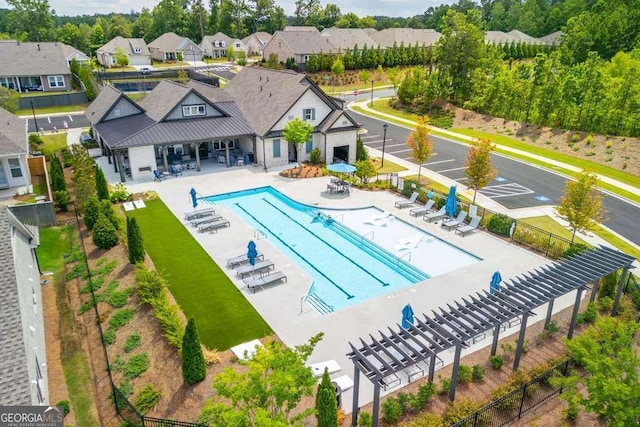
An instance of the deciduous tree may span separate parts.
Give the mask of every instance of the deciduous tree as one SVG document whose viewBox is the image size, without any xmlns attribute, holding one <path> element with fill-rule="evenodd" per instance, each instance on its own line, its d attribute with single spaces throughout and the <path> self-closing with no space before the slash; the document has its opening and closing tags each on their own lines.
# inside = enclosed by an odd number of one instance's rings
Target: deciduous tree
<svg viewBox="0 0 640 427">
<path fill-rule="evenodd" d="M 43 42 L 52 40 L 54 33 L 54 18 L 48 0 L 7 0 L 6 2 L 12 9 L 9 14 L 8 21 L 8 26 L 14 33 L 21 34 L 26 34 L 28 41 L 39 42 Z"/>
<path fill-rule="evenodd" d="M 0 106 L 6 110 L 13 113 L 18 109 L 18 107 L 20 96 L 18 92 L 12 89 L 10 89 L 0 86 Z"/>
<path fill-rule="evenodd" d="M 116 61 L 116 64 L 120 67 L 125 67 L 130 64 L 129 63 L 129 58 L 127 54 L 122 47 L 118 47 L 115 53 L 114 52 L 114 57 Z"/>
<path fill-rule="evenodd" d="M 560 205 L 556 207 L 556 211 L 560 214 L 562 218 L 568 221 L 570 226 L 573 230 L 572 237 L 572 243 L 574 240 L 576 231 L 583 231 L 592 229 L 597 223 L 602 221 L 603 216 L 602 197 L 597 188 L 597 175 L 583 170 L 577 181 L 570 180 L 566 182 L 564 194 L 561 198 Z"/>
<path fill-rule="evenodd" d="M 427 117 L 417 117 L 417 124 L 416 129 L 411 132 L 407 139 L 407 144 L 412 150 L 412 158 L 419 164 L 418 183 L 420 182 L 421 168 L 423 163 L 427 161 L 431 154 L 433 147 L 429 134 L 430 132 L 430 128 Z"/>
<path fill-rule="evenodd" d="M 492 180 L 497 176 L 497 171 L 493 168 L 491 160 L 491 153 L 494 148 L 493 144 L 488 139 L 480 139 L 476 145 L 470 147 L 467 158 L 465 174 L 468 179 L 467 183 L 469 187 L 474 189 L 473 204 L 475 202 L 477 190 L 483 188 Z"/>
<path fill-rule="evenodd" d="M 283 137 L 289 144 L 293 144 L 296 148 L 298 166 L 301 167 L 302 151 L 302 144 L 303 144 L 309 141 L 314 129 L 313 125 L 296 117 L 292 120 L 288 122 L 283 130 Z"/>
</svg>

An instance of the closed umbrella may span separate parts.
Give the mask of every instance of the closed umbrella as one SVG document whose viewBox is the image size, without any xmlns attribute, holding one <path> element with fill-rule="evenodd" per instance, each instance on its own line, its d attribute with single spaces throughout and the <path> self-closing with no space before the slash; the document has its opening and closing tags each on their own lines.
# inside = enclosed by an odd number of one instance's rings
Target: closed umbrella
<svg viewBox="0 0 640 427">
<path fill-rule="evenodd" d="M 255 242 L 252 240 L 250 240 L 247 247 L 248 248 L 247 257 L 249 261 L 249 263 L 253 266 L 255 266 L 256 259 L 258 255 Z"/>
<path fill-rule="evenodd" d="M 194 208 L 195 210 L 198 205 L 197 197 L 197 193 L 195 189 L 193 188 L 191 188 L 190 193 L 193 208 Z"/>
<path fill-rule="evenodd" d="M 410 304 L 407 304 L 402 310 L 402 327 L 405 329 L 409 328 L 413 323 L 414 321 L 414 313 L 412 308 Z"/>
<path fill-rule="evenodd" d="M 456 186 L 451 186 L 446 200 L 445 207 L 446 214 L 451 217 L 455 216 L 457 212 L 456 187 Z"/>
<path fill-rule="evenodd" d="M 503 280 L 499 271 L 496 271 L 493 275 L 490 284 L 490 293 L 493 294 L 501 290 L 500 283 Z"/>
</svg>

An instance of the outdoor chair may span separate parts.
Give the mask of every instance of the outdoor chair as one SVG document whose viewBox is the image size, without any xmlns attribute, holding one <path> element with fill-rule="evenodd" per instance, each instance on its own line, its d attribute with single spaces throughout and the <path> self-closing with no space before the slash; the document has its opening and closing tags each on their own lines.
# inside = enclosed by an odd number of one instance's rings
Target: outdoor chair
<svg viewBox="0 0 640 427">
<path fill-rule="evenodd" d="M 154 177 L 154 181 L 162 181 L 167 178 L 165 174 L 160 172 L 157 170 L 153 170 Z"/>
<path fill-rule="evenodd" d="M 197 231 L 202 233 L 205 232 L 217 232 L 219 228 L 230 226 L 230 222 L 228 220 L 220 218 L 221 219 L 216 219 L 215 221 L 211 221 L 199 226 Z"/>
<path fill-rule="evenodd" d="M 409 250 L 417 247 L 423 238 L 423 234 L 419 233 L 421 234 L 417 234 L 411 238 L 406 239 L 402 239 L 397 242 L 395 246 L 395 250 L 398 251 L 405 250 Z"/>
<path fill-rule="evenodd" d="M 256 273 L 260 273 L 264 271 L 273 269 L 274 265 L 273 261 L 268 260 L 264 260 L 255 263 L 255 265 L 244 265 L 240 267 L 236 270 L 236 274 L 242 278 L 248 275 Z"/>
<path fill-rule="evenodd" d="M 214 215 L 216 211 L 212 208 L 206 208 L 198 211 L 188 212 L 187 211 L 184 215 L 184 219 L 190 221 L 196 219 Z"/>
<path fill-rule="evenodd" d="M 466 211 L 461 211 L 455 219 L 451 219 L 444 221 L 443 220 L 442 227 L 447 227 L 447 230 L 451 230 L 451 228 L 456 228 L 462 226 L 468 214 Z"/>
<path fill-rule="evenodd" d="M 460 234 L 464 237 L 465 234 L 472 231 L 476 230 L 481 220 L 481 217 L 475 216 L 473 216 L 471 221 L 468 225 L 456 228 L 455 232 Z"/>
<path fill-rule="evenodd" d="M 170 170 L 170 174 L 174 176 L 178 176 L 178 175 L 182 176 L 183 173 L 181 168 L 173 165 L 171 165 L 169 166 Z"/>
<path fill-rule="evenodd" d="M 204 224 L 220 220 L 222 219 L 222 215 L 217 215 L 213 214 L 208 216 L 202 217 L 198 217 L 194 219 L 190 220 L 192 226 L 197 227 L 204 225 Z"/>
<path fill-rule="evenodd" d="M 430 198 L 425 205 L 414 208 L 409 211 L 410 215 L 413 216 L 417 217 L 419 215 L 423 215 L 432 211 L 435 203 L 435 200 L 431 199 Z"/>
<path fill-rule="evenodd" d="M 248 288 L 253 290 L 254 294 L 257 287 L 262 287 L 282 280 L 287 283 L 287 276 L 280 271 L 276 271 L 267 274 L 260 277 L 254 277 L 242 280 Z"/>
<path fill-rule="evenodd" d="M 418 192 L 413 192 L 408 200 L 402 199 L 395 202 L 395 207 L 401 209 L 407 207 L 409 207 L 415 205 L 415 203 L 418 197 Z"/>
<path fill-rule="evenodd" d="M 369 224 L 379 226 L 385 226 L 389 220 L 393 218 L 393 217 L 391 213 L 387 211 L 383 211 L 382 213 L 375 215 L 364 221 L 362 222 L 365 224 Z"/>
<path fill-rule="evenodd" d="M 244 254 L 231 258 L 227 259 L 227 265 L 231 267 L 231 268 L 235 268 L 248 262 L 249 262 L 249 259 L 246 252 Z M 264 255 L 259 252 L 257 252 L 257 254 L 255 258 L 257 260 L 262 260 L 264 259 Z"/>
<path fill-rule="evenodd" d="M 441 209 L 436 212 L 433 213 L 429 213 L 423 216 L 423 220 L 429 222 L 431 222 L 442 218 L 445 217 L 446 213 L 446 208 L 444 205 Z"/>
</svg>

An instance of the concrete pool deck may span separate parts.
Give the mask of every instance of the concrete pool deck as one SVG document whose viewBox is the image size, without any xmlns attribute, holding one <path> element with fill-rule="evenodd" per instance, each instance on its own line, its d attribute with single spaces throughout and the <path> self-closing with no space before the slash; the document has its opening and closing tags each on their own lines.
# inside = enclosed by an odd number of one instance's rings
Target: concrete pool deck
<svg viewBox="0 0 640 427">
<path fill-rule="evenodd" d="M 393 206 L 398 196 L 386 191 L 363 191 L 355 189 L 348 196 L 326 193 L 327 177 L 308 179 L 292 179 L 280 177 L 277 171 L 266 172 L 257 166 L 239 168 L 218 168 L 210 173 L 187 173 L 183 176 L 157 182 L 125 183 L 130 192 L 156 191 L 171 211 L 182 221 L 185 212 L 192 211 L 189 189 L 194 186 L 200 197 L 270 185 L 296 201 L 320 207 L 345 208 L 376 206 L 418 227 L 479 257 L 482 261 L 404 288 L 393 293 L 372 299 L 364 303 L 323 316 L 303 300 L 311 284 L 310 277 L 272 244 L 227 208 L 216 204 L 216 211 L 231 222 L 230 227 L 220 229 L 217 233 L 198 233 L 196 229 L 187 225 L 188 229 L 207 252 L 222 268 L 280 338 L 289 346 L 305 343 L 313 335 L 324 331 L 324 337 L 309 360 L 311 364 L 335 359 L 341 369 L 332 378 L 347 375 L 353 379 L 354 367 L 346 355 L 350 350 L 349 342 L 360 345 L 359 337 L 368 340 L 369 334 L 376 336 L 378 330 L 397 329 L 403 306 L 411 302 L 415 314 L 426 313 L 461 297 L 488 289 L 492 274 L 499 269 L 505 281 L 551 261 L 484 232 L 469 233 L 465 237 L 411 216 L 408 208 L 398 209 Z M 254 293 L 247 289 L 232 269 L 226 267 L 226 259 L 246 253 L 246 246 L 249 239 L 256 241 L 259 251 L 289 278 L 287 282 L 270 286 Z M 372 402 L 373 388 L 370 382 L 361 376 L 359 406 Z M 574 292 L 555 301 L 554 313 L 571 305 L 576 297 Z M 462 351 L 464 356 L 492 344 L 489 337 Z M 351 413 L 352 389 L 343 394 L 342 403 L 345 412 Z M 118 182 L 111 168 L 105 166 L 106 160 L 100 157 L 99 162 L 105 171 L 109 182 Z M 453 352 L 439 354 L 446 366 L 453 361 Z M 529 324 L 544 320 L 544 305 L 537 315 L 529 320 Z M 501 338 L 514 333 L 520 328 L 516 326 L 502 333 Z M 398 386 L 386 392 L 397 391 Z M 407 384 L 404 376 L 402 385 Z"/>
</svg>

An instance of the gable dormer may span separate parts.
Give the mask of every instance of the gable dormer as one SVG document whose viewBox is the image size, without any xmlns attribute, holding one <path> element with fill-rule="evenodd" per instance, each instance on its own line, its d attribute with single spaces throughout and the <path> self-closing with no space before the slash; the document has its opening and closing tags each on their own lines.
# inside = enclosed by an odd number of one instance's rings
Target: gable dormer
<svg viewBox="0 0 640 427">
<path fill-rule="evenodd" d="M 343 113 L 342 113 L 329 128 L 331 130 L 336 130 L 349 127 L 353 127 L 354 125 L 352 121 Z"/>
<path fill-rule="evenodd" d="M 191 119 L 221 117 L 226 115 L 194 91 L 190 91 L 174 109 L 169 112 L 163 121 Z"/>
<path fill-rule="evenodd" d="M 122 95 L 103 119 L 102 122 L 104 122 L 125 117 L 144 113 L 144 110 L 143 110 L 133 102 L 126 97 Z"/>
</svg>

